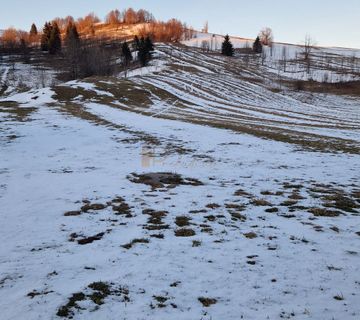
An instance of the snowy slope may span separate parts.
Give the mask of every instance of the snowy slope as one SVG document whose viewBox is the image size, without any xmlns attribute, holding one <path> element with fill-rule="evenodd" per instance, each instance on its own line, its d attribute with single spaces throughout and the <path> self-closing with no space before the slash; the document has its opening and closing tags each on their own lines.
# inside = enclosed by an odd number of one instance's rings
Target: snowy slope
<svg viewBox="0 0 360 320">
<path fill-rule="evenodd" d="M 294 145 L 262 139 L 240 133 L 177 121 L 159 119 L 127 111 L 89 100 L 75 106 L 58 102 L 54 91 L 48 89 L 10 97 L 12 101 L 17 101 L 22 105 L 1 101 L 0 160 L 0 242 L 0 304 L 3 319 L 115 319 L 180 319 L 357 319 L 360 312 L 358 303 L 359 289 L 359 209 L 355 207 L 351 212 L 329 208 L 329 212 L 341 212 L 337 217 L 317 217 L 308 211 L 312 208 L 326 210 L 323 197 L 334 195 L 354 198 L 359 197 L 360 161 L 359 155 L 299 151 Z M 131 182 L 131 173 L 172 172 L 203 182 L 200 186 L 185 185 L 157 188 Z M 184 216 L 190 220 L 187 228 L 195 232 L 189 237 L 177 237 L 175 231 L 183 228 L 176 225 L 176 218 Z M 159 213 L 161 222 L 149 216 L 149 208 Z M 107 287 L 104 291 L 95 291 L 94 281 Z M 94 85 L 69 83 L 68 85 L 92 89 Z M 102 204 L 89 209 L 75 212 L 87 204 Z M 55 314 L 68 310 L 68 316 L 60 317 Z M 135 239 L 142 241 L 125 247 Z M 118 211 L 117 205 L 128 204 Z"/>
</svg>

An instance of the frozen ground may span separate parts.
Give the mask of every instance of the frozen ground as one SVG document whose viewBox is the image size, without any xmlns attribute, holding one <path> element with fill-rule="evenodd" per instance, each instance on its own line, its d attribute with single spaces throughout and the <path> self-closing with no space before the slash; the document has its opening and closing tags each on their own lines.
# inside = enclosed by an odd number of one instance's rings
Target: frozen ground
<svg viewBox="0 0 360 320">
<path fill-rule="evenodd" d="M 157 118 L 127 111 L 89 99 L 77 107 L 58 102 L 54 91 L 44 89 L 10 97 L 0 103 L 0 243 L 0 306 L 2 319 L 216 319 L 358 319 L 360 314 L 359 302 L 360 290 L 360 230 L 359 217 L 360 195 L 360 159 L 359 154 L 309 152 L 298 149 L 295 145 L 259 138 L 242 133 L 200 125 Z M 140 174 L 166 172 L 181 174 L 185 181 L 173 176 L 171 184 L 148 183 Z M 69 87 L 93 89 L 93 85 L 69 83 Z"/>
<path fill-rule="evenodd" d="M 229 60 L 215 54 L 204 54 L 197 49 L 178 46 L 158 45 L 155 59 L 151 66 L 114 77 L 93 78 L 17 94 L 7 92 L 0 104 L 0 319 L 30 319 L 157 319 L 257 319 L 359 319 L 360 273 L 360 103 L 356 97 L 293 91 L 285 86 L 279 87 L 271 67 L 245 63 L 240 59 Z M 7 64 L 2 64 L 0 79 L 8 81 L 14 74 Z"/>
</svg>

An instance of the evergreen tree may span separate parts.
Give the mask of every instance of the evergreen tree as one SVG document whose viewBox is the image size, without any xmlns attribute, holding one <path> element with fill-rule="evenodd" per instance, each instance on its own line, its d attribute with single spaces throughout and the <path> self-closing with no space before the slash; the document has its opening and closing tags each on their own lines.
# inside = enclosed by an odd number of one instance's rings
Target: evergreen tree
<svg viewBox="0 0 360 320">
<path fill-rule="evenodd" d="M 70 49 L 73 50 L 75 50 L 79 49 L 80 43 L 80 38 L 76 25 L 70 21 L 67 25 L 65 35 L 64 41 L 66 46 Z"/>
<path fill-rule="evenodd" d="M 33 23 L 31 27 L 30 32 L 29 31 L 30 36 L 36 36 L 38 35 L 38 31 L 36 25 Z"/>
<path fill-rule="evenodd" d="M 78 33 L 76 25 L 70 21 L 67 26 L 66 29 L 65 37 L 64 42 L 66 47 L 65 54 L 66 57 L 70 64 L 71 76 L 75 80 L 78 76 L 79 72 L 79 68 L 81 57 L 81 46 L 79 33 Z"/>
<path fill-rule="evenodd" d="M 36 25 L 33 23 L 30 30 L 29 35 L 29 41 L 30 43 L 34 43 L 37 42 L 38 38 L 38 31 Z"/>
<path fill-rule="evenodd" d="M 145 40 L 145 45 L 147 49 L 150 53 L 153 51 L 154 51 L 154 46 L 152 41 L 150 37 L 151 36 L 147 36 Z"/>
<path fill-rule="evenodd" d="M 134 40 L 133 46 L 135 51 L 139 51 L 140 47 L 140 41 L 137 35 L 135 35 Z"/>
<path fill-rule="evenodd" d="M 128 65 L 131 61 L 133 59 L 132 54 L 128 45 L 127 42 L 124 42 L 122 46 L 122 53 L 124 64 L 125 66 L 129 66 Z"/>
<path fill-rule="evenodd" d="M 259 36 L 258 36 L 255 41 L 253 45 L 253 50 L 254 52 L 259 54 L 262 53 L 262 44 Z"/>
<path fill-rule="evenodd" d="M 228 35 L 226 35 L 222 44 L 222 54 L 226 56 L 233 56 L 234 54 L 234 49 L 232 44 Z"/>
<path fill-rule="evenodd" d="M 142 66 L 146 66 L 150 60 L 151 58 L 151 53 L 149 50 L 149 48 L 145 41 L 144 37 L 142 37 L 139 42 L 139 47 L 138 58 Z"/>
<path fill-rule="evenodd" d="M 50 22 L 46 22 L 44 26 L 43 31 L 41 38 L 41 50 L 44 51 L 48 51 L 49 49 L 49 41 L 52 29 L 52 26 Z"/>
<path fill-rule="evenodd" d="M 51 30 L 50 37 L 48 43 L 48 48 L 50 54 L 55 54 L 61 51 L 61 37 L 60 30 L 57 24 L 58 23 L 54 23 Z"/>
</svg>

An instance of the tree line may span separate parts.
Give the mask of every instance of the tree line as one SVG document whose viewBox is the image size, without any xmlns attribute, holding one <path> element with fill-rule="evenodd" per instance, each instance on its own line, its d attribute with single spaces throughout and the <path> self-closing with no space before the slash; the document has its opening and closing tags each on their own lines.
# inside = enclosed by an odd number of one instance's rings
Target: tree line
<svg viewBox="0 0 360 320">
<path fill-rule="evenodd" d="M 47 22 L 42 31 L 39 31 L 35 24 L 32 25 L 30 31 L 17 30 L 11 27 L 5 30 L 0 38 L 1 46 L 5 49 L 14 51 L 19 50 L 23 43 L 30 47 L 34 47 L 41 44 L 42 49 L 45 44 L 53 41 L 58 42 L 58 34 L 64 38 L 68 24 L 76 25 L 78 32 L 81 37 L 92 38 L 96 37 L 98 32 L 100 38 L 111 28 L 118 28 L 129 25 L 141 24 L 139 34 L 140 37 L 150 35 L 154 41 L 178 41 L 182 39 L 188 39 L 194 36 L 195 32 L 193 28 L 189 27 L 184 23 L 176 19 L 172 19 L 166 22 L 156 20 L 152 13 L 142 9 L 136 11 L 130 7 L 121 12 L 118 9 L 112 10 L 108 13 L 103 22 L 94 12 L 75 20 L 71 15 L 64 18 L 57 17 L 50 22 Z M 54 39 L 50 41 L 51 31 Z M 50 45 L 52 53 L 53 45 Z M 59 50 L 55 47 L 55 51 Z"/>
</svg>

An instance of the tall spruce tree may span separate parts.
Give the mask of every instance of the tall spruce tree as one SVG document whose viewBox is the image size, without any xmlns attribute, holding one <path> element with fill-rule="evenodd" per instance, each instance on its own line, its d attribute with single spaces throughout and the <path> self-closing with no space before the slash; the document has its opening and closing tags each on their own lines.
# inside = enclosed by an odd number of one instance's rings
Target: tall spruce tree
<svg viewBox="0 0 360 320">
<path fill-rule="evenodd" d="M 154 51 L 154 46 L 152 41 L 150 37 L 151 36 L 147 36 L 145 40 L 145 45 L 147 49 L 150 53 L 153 51 Z"/>
<path fill-rule="evenodd" d="M 150 49 L 151 49 L 149 44 L 144 37 L 142 37 L 139 42 L 139 45 L 138 58 L 142 66 L 146 66 L 151 59 L 151 53 Z"/>
<path fill-rule="evenodd" d="M 122 53 L 123 61 L 125 66 L 128 66 L 129 64 L 132 60 L 133 59 L 132 54 L 129 47 L 127 42 L 124 42 L 122 45 Z"/>
<path fill-rule="evenodd" d="M 135 51 L 139 51 L 140 47 L 140 41 L 137 35 L 135 35 L 133 43 L 133 48 Z"/>
<path fill-rule="evenodd" d="M 78 43 L 80 40 L 80 38 L 76 25 L 70 21 L 67 25 L 65 35 L 65 43 L 67 44 L 70 42 L 74 42 Z"/>
<path fill-rule="evenodd" d="M 65 55 L 70 65 L 71 75 L 72 78 L 74 79 L 78 78 L 79 72 L 80 61 L 81 53 L 81 45 L 79 33 L 78 33 L 76 25 L 70 21 L 67 26 L 66 29 L 65 37 L 64 41 L 65 47 Z"/>
<path fill-rule="evenodd" d="M 255 41 L 253 45 L 253 50 L 254 52 L 259 54 L 262 53 L 262 44 L 259 36 L 258 36 Z"/>
<path fill-rule="evenodd" d="M 36 25 L 33 23 L 31 27 L 30 32 L 29 31 L 30 36 L 36 36 L 38 35 L 38 31 Z"/>
<path fill-rule="evenodd" d="M 52 29 L 52 26 L 50 22 L 46 22 L 44 26 L 41 38 L 41 50 L 44 51 L 49 51 L 49 42 Z"/>
<path fill-rule="evenodd" d="M 56 22 L 54 22 L 52 27 L 48 44 L 49 52 L 51 54 L 55 54 L 61 51 L 61 45 L 62 47 L 61 41 L 61 37 L 60 30 Z"/>
<path fill-rule="evenodd" d="M 231 43 L 229 35 L 226 35 L 222 44 L 222 51 L 221 51 L 223 55 L 228 56 L 233 56 L 234 54 L 234 49 L 232 43 Z"/>
<path fill-rule="evenodd" d="M 29 35 L 29 41 L 30 43 L 34 43 L 38 41 L 38 31 L 36 25 L 33 23 L 30 30 Z"/>
</svg>

